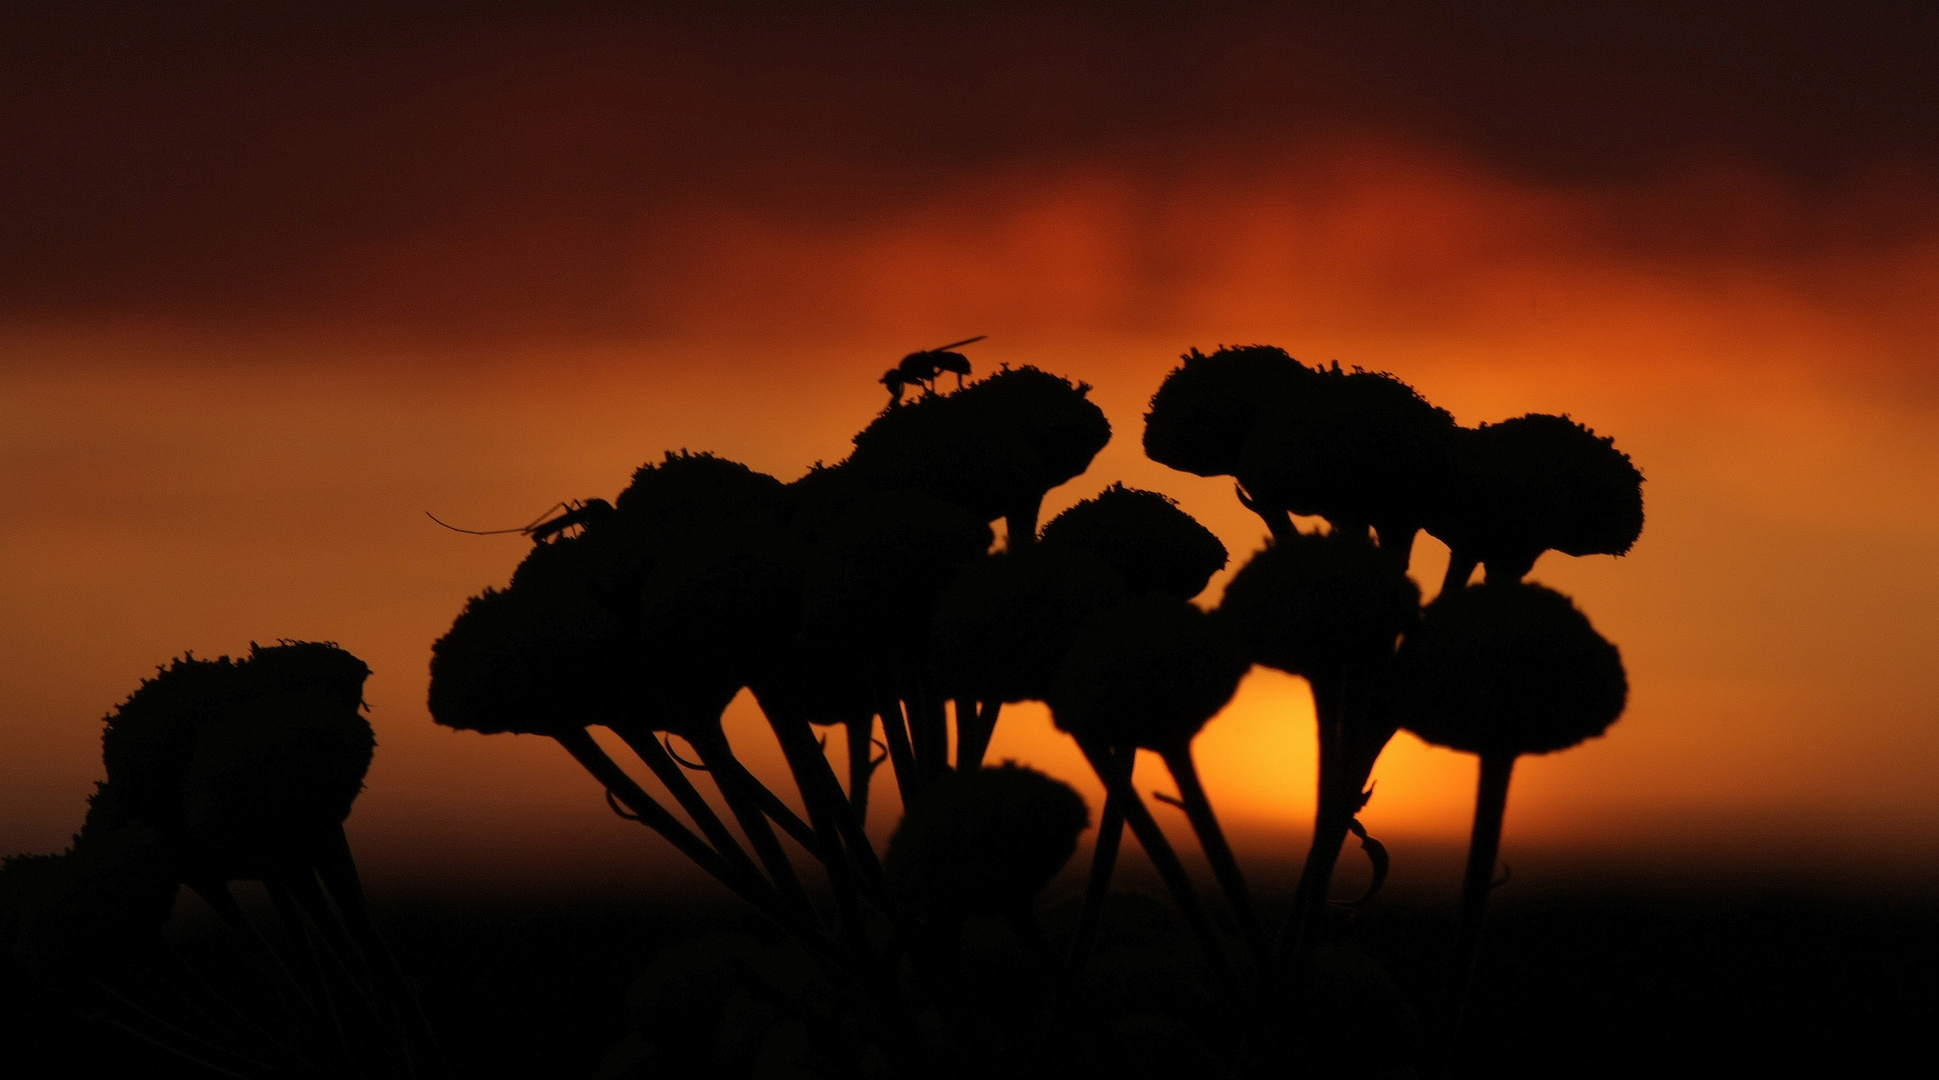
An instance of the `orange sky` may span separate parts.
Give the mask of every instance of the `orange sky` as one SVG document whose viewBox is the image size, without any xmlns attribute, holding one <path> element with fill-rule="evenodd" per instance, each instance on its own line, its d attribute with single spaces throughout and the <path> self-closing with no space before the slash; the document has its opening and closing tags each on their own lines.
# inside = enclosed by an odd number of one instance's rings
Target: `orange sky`
<svg viewBox="0 0 1939 1080">
<path fill-rule="evenodd" d="M 1939 233 L 1882 245 L 1832 244 L 1803 258 L 1624 251 L 1619 234 L 1624 200 L 1682 198 L 1786 230 L 1788 208 L 1746 173 L 1682 177 L 1644 193 L 1538 187 L 1454 158 L 1360 141 L 1233 176 L 1214 170 L 1158 192 L 1100 169 L 969 177 L 957 193 L 835 233 L 758 220 L 695 221 L 717 238 L 714 257 L 687 277 L 682 322 L 631 341 L 518 340 L 465 351 L 298 329 L 235 331 L 136 325 L 14 330 L 0 382 L 0 550 L 7 563 L 0 658 L 9 748 L 0 769 L 0 849 L 49 849 L 74 828 L 98 762 L 99 717 L 156 664 L 185 649 L 213 655 L 277 637 L 333 638 L 367 659 L 379 755 L 351 826 L 372 874 L 405 883 L 461 874 L 510 887 L 552 878 L 611 880 L 660 863 L 660 845 L 606 812 L 593 786 L 549 743 L 436 729 L 423 710 L 428 650 L 469 593 L 506 580 L 524 542 L 448 534 L 422 516 L 501 527 L 561 498 L 612 495 L 637 463 L 668 448 L 709 448 L 785 478 L 836 457 L 881 401 L 873 377 L 902 350 L 985 331 L 977 365 L 1033 363 L 1092 382 L 1116 435 L 1089 473 L 1051 495 L 1052 510 L 1119 479 L 1175 494 L 1243 559 L 1263 537 L 1226 485 L 1157 468 L 1138 452 L 1142 406 L 1183 347 L 1269 340 L 1304 358 L 1394 370 L 1467 424 L 1533 411 L 1566 411 L 1616 439 L 1645 470 L 1648 527 L 1624 560 L 1545 557 L 1533 576 L 1572 594 L 1625 655 L 1633 687 L 1630 711 L 1606 738 L 1519 770 L 1508 830 L 1514 840 L 1591 850 L 1689 850 L 1731 836 L 1759 854 L 1863 848 L 1870 858 L 1923 864 L 1939 853 L 1939 720 L 1925 675 L 1939 666 L 1932 611 L 1939 598 L 1939 404 L 1930 340 L 1939 299 Z M 1250 843 L 1296 847 L 1311 797 L 1310 708 L 1298 681 L 1261 670 L 1198 744 L 1215 802 Z M 1464 832 L 1471 764 L 1400 736 L 1381 763 L 1368 825 L 1391 834 L 1453 838 Z M 1095 789 L 1038 707 L 1008 712 L 993 749 Z M 735 722 L 753 758 L 775 765 L 742 702 Z M 1432 584 L 1445 552 L 1427 541 L 1414 574 Z"/>
<path fill-rule="evenodd" d="M 1645 471 L 1648 525 L 1622 560 L 1544 557 L 1533 577 L 1570 593 L 1626 657 L 1632 705 L 1607 738 L 1518 769 L 1506 842 L 1579 855 L 1861 865 L 1923 877 L 1939 863 L 1939 706 L 1925 676 L 1939 667 L 1939 152 L 1928 102 L 1930 22 L 1829 25 L 1806 10 L 1741 26 L 1720 9 L 1642 23 L 1621 4 L 1497 23 L 1432 15 L 1182 14 L 1106 26 L 1077 11 L 1023 10 L 1030 32 L 959 7 L 912 5 L 878 21 L 642 15 L 594 5 L 371 23 L 259 12 L 232 25 L 66 24 L 0 33 L 1 150 L 0 337 L 0 851 L 58 849 L 99 773 L 99 718 L 171 655 L 235 653 L 276 637 L 332 638 L 366 659 L 380 751 L 350 826 L 369 875 L 389 887 L 529 889 L 683 874 L 550 743 L 436 729 L 423 708 L 429 648 L 471 593 L 506 581 L 524 542 L 449 534 L 422 514 L 479 527 L 519 524 L 558 499 L 613 495 L 639 462 L 676 448 L 711 449 L 787 479 L 840 456 L 881 403 L 879 372 L 905 351 L 983 333 L 976 366 L 1030 363 L 1092 383 L 1116 435 L 1089 473 L 1050 495 L 1047 514 L 1120 479 L 1175 495 L 1243 560 L 1264 538 L 1228 486 L 1156 467 L 1138 452 L 1143 405 L 1184 348 L 1268 341 L 1303 359 L 1392 370 L 1468 425 L 1533 411 L 1567 412 L 1617 440 Z M 1198 743 L 1213 799 L 1252 852 L 1299 850 L 1311 798 L 1311 716 L 1298 681 L 1258 671 Z M 1382 761 L 1367 824 L 1390 836 L 1449 841 L 1465 832 L 1471 763 L 1400 736 Z M 1038 708 L 1008 711 L 993 749 L 1097 791 Z M 731 715 L 745 752 L 779 776 L 745 701 Z M 1446 553 L 1424 540 L 1413 572 L 1431 586 Z"/>
</svg>

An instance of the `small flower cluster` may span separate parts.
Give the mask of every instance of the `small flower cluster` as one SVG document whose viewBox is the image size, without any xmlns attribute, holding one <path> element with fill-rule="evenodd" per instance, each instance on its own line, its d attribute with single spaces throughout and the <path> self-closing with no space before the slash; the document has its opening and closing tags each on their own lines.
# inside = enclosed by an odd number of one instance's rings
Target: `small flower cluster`
<svg viewBox="0 0 1939 1080">
<path fill-rule="evenodd" d="M 283 641 L 238 659 L 182 657 L 161 668 L 106 718 L 102 740 L 106 782 L 97 785 L 82 828 L 67 853 L 10 857 L 0 872 L 0 972 L 11 993 L 55 991 L 161 1048 L 227 1072 L 261 1066 L 306 1075 L 331 1067 L 371 1069 L 392 1054 L 386 1044 L 429 1043 L 426 1031 L 407 1029 L 406 989 L 365 910 L 362 889 L 343 826 L 361 789 L 376 746 L 361 696 L 370 670 L 361 660 L 331 643 Z M 187 885 L 233 928 L 269 949 L 230 888 L 238 881 L 261 882 L 274 901 L 293 948 L 271 954 L 293 997 L 332 1014 L 330 1034 L 315 1017 L 256 1016 L 194 979 L 186 988 L 161 935 L 180 886 Z M 137 1000 L 158 977 L 167 1000 Z M 334 955 L 334 974 L 316 963 L 319 950 Z"/>
</svg>

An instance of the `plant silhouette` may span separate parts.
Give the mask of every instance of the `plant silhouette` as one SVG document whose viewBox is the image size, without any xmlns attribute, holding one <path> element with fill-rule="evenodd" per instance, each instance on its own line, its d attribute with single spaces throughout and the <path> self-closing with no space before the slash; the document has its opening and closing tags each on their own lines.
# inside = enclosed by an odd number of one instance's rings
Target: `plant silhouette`
<svg viewBox="0 0 1939 1080">
<path fill-rule="evenodd" d="M 1564 596 L 1523 580 L 1542 553 L 1623 554 L 1642 531 L 1641 475 L 1613 443 L 1567 417 L 1535 414 L 1467 429 L 1392 374 L 1305 365 L 1271 345 L 1189 351 L 1153 395 L 1142 442 L 1152 460 L 1197 475 L 1227 477 L 1270 535 L 1211 604 L 1200 596 L 1229 561 L 1225 544 L 1164 494 L 1113 484 L 1038 526 L 1047 494 L 1086 472 L 1112 432 L 1086 385 L 1028 366 L 973 379 L 954 345 L 912 354 L 882 379 L 893 395 L 844 459 L 786 482 L 707 452 L 674 451 L 641 466 L 612 499 L 585 498 L 519 531 L 531 544 L 505 584 L 470 597 L 432 650 L 428 704 L 435 722 L 464 732 L 545 736 L 576 760 L 613 811 L 648 828 L 767 921 L 768 938 L 716 933 L 666 949 L 627 999 L 628 1029 L 599 1076 L 1305 1075 L 1342 1070 L 1330 1030 L 1406 1031 L 1408 1008 L 1379 970 L 1347 961 L 1330 886 L 1346 838 L 1357 835 L 1383 878 L 1387 854 L 1360 820 L 1375 763 L 1398 728 L 1479 757 L 1481 780 L 1452 963 L 1426 1056 L 1404 1061 L 1405 1043 L 1361 1050 L 1356 1070 L 1432 1074 L 1448 1067 L 1478 953 L 1514 759 L 1599 735 L 1621 714 L 1628 690 L 1619 656 Z M 343 827 L 375 748 L 360 702 L 368 667 L 334 645 L 286 641 L 235 660 L 176 659 L 107 718 L 103 783 L 67 853 L 10 858 L 0 873 L 0 922 L 9 987 L 63 984 L 72 996 L 113 991 L 118 970 L 155 955 L 179 883 L 187 885 L 253 941 L 258 932 L 228 886 L 261 880 L 285 925 L 284 943 L 262 943 L 288 991 L 289 1015 L 259 1015 L 211 999 L 200 1023 L 177 1023 L 123 993 L 114 1023 L 230 1075 L 437 1075 L 443 1067 L 413 991 L 369 919 Z M 1303 678 L 1316 706 L 1319 781 L 1313 837 L 1283 922 L 1241 864 L 1192 749 L 1256 664 Z M 1019 763 L 984 764 L 1006 704 L 1043 701 L 1105 789 L 1081 899 L 1063 909 L 1046 899 L 1093 815 L 1070 785 Z M 1161 761 L 1213 881 L 1204 892 L 1132 779 L 1141 751 Z M 722 725 L 727 708 L 750 693 L 786 763 L 785 777 L 757 775 Z M 1453 559 L 1440 596 L 1424 610 L 1408 563 L 1421 530 L 1449 544 Z M 1126 827 L 1157 870 L 1170 904 L 1114 889 Z M 870 835 L 871 788 L 885 763 L 905 811 L 884 849 Z M 592 735 L 598 726 L 631 748 L 623 764 Z"/>
</svg>

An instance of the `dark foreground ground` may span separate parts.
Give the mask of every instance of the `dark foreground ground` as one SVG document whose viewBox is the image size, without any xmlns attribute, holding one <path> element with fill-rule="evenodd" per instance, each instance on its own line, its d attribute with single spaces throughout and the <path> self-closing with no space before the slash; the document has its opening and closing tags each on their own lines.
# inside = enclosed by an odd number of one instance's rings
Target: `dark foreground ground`
<svg viewBox="0 0 1939 1080">
<path fill-rule="evenodd" d="M 1489 950 L 1458 1074 L 1476 1076 L 1573 1076 L 1649 1071 L 1746 1075 L 1766 1067 L 1814 1067 L 1848 1073 L 1903 1057 L 1919 1060 L 1939 998 L 1939 902 L 1919 899 L 1830 898 L 1738 887 L 1700 894 L 1618 893 L 1606 887 L 1520 898 L 1504 894 L 1491 920 Z M 712 930 L 762 930 L 738 913 L 680 904 L 579 903 L 496 905 L 406 904 L 381 913 L 387 933 L 420 986 L 430 1018 L 461 1077 L 587 1077 L 625 1030 L 623 999 L 628 986 L 660 949 Z M 169 1060 L 104 1023 L 68 1020 L 30 1006 L 9 1016 L 10 1076 L 221 1076 Z M 1350 934 L 1410 1001 L 1427 1002 L 1436 984 L 1451 913 L 1445 905 L 1382 901 L 1360 915 Z M 179 947 L 210 981 L 254 994 L 229 934 L 192 924 L 177 931 Z"/>
</svg>

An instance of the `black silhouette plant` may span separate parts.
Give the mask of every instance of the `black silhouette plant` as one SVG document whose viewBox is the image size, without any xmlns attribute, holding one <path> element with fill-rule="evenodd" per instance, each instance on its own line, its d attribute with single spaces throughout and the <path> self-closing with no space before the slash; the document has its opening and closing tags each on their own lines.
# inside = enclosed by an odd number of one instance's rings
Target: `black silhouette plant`
<svg viewBox="0 0 1939 1080">
<path fill-rule="evenodd" d="M 1488 581 L 1515 582 L 1527 574 L 1544 551 L 1556 550 L 1572 556 L 1627 554 L 1643 528 L 1642 475 L 1613 442 L 1565 416 L 1532 414 L 1457 432 L 1447 484 L 1426 524 L 1427 530 L 1450 547 L 1451 557 L 1443 589 L 1465 586 L 1477 565 L 1485 565 Z"/>
<path fill-rule="evenodd" d="M 1600 636 L 1566 596 L 1532 583 L 1491 583 L 1446 594 L 1429 606 L 1419 628 L 1403 643 L 1381 711 L 1426 741 L 1479 756 L 1480 770 L 1473 834 L 1464 877 L 1460 926 L 1449 993 L 1443 1009 L 1444 1039 L 1452 1039 L 1478 954 L 1486 901 L 1492 886 L 1509 783 L 1517 756 L 1555 752 L 1602 734 L 1624 711 L 1628 685 L 1618 649 Z"/>
<path fill-rule="evenodd" d="M 738 993 L 763 1002 L 765 1030 L 797 1040 L 796 1069 L 933 1075 L 979 1063 L 1084 1059 L 1046 1043 L 1042 1018 L 1095 1016 L 1077 998 L 1100 990 L 1084 969 L 1099 937 L 1123 826 L 1129 823 L 1202 946 L 1204 968 L 1226 1002 L 1233 1061 L 1266 1070 L 1318 1032 L 1319 1006 L 1289 1033 L 1273 1031 L 1287 984 L 1307 994 L 1329 882 L 1345 836 L 1357 832 L 1382 871 L 1384 855 L 1357 822 L 1375 761 L 1403 718 L 1432 739 L 1442 674 L 1507 662 L 1464 653 L 1438 668 L 1442 636 L 1485 651 L 1500 633 L 1460 616 L 1462 596 L 1441 601 L 1426 627 L 1406 563 L 1423 525 L 1499 575 L 1519 576 L 1540 550 L 1625 550 L 1640 526 L 1634 470 L 1603 441 L 1528 418 L 1469 432 L 1387 374 L 1306 367 L 1274 347 L 1191 351 L 1154 396 L 1143 439 L 1153 459 L 1205 476 L 1233 475 L 1243 503 L 1267 521 L 1273 541 L 1236 574 L 1212 614 L 1190 603 L 1227 562 L 1225 545 L 1162 494 L 1114 485 L 1036 529 L 1045 492 L 1083 472 L 1111 435 L 1086 386 L 1024 367 L 959 387 L 893 402 L 856 438 L 852 456 L 785 485 L 728 460 L 683 452 L 642 468 L 611 505 L 595 499 L 526 531 L 536 542 L 506 588 L 475 597 L 434 650 L 430 708 L 440 724 L 478 731 L 544 734 L 565 744 L 625 815 L 645 822 L 788 932 L 810 959 L 810 974 L 760 975 L 769 953 L 736 948 L 701 958 L 708 1018 Z M 1319 720 L 1319 793 L 1314 835 L 1286 933 L 1271 943 L 1192 755 L 1192 742 L 1256 662 L 1308 680 Z M 1033 907 L 1087 825 L 1083 801 L 1062 784 L 1021 766 L 981 767 L 1003 704 L 1046 700 L 1057 726 L 1073 736 L 1108 791 L 1065 973 L 976 984 L 963 935 L 978 915 L 1005 919 L 1040 958 Z M 1138 750 L 1159 754 L 1214 874 L 1253 962 L 1245 979 L 1178 856 L 1131 782 Z M 750 690 L 785 755 L 807 822 L 739 761 L 722 728 L 723 709 Z M 882 861 L 864 827 L 873 770 L 889 761 L 906 812 Z M 685 1055 L 664 1023 L 642 1016 L 630 1052 L 640 1061 L 746 1064 L 746 1054 Z M 587 734 L 590 724 L 612 728 L 661 780 L 687 819 L 660 805 Z M 706 772 L 740 825 L 739 838 L 715 814 L 685 769 Z M 813 729 L 846 727 L 846 791 Z M 1486 763 L 1545 747 L 1525 739 L 1477 743 Z M 772 826 L 796 839 L 822 875 L 806 876 Z M 1325 517 L 1327 534 L 1301 534 L 1294 516 Z M 1579 664 L 1555 688 L 1603 677 Z M 1006 550 L 992 551 L 994 519 L 1007 521 Z M 675 757 L 673 736 L 686 741 L 699 762 Z M 835 903 L 824 913 L 814 887 L 825 881 Z M 1065 1035 L 1070 1047 L 1096 1045 L 1093 1034 Z M 1395 690 L 1397 651 L 1411 666 Z"/>
<path fill-rule="evenodd" d="M 1368 795 L 1363 790 L 1378 756 L 1396 730 L 1390 719 L 1370 715 L 1370 697 L 1382 680 L 1399 638 L 1413 627 L 1419 614 L 1419 590 L 1406 574 L 1362 535 L 1297 534 L 1276 540 L 1246 564 L 1228 585 L 1217 614 L 1244 640 L 1250 661 L 1306 678 L 1311 687 L 1317 720 L 1319 777 L 1314 839 L 1301 877 L 1285 947 L 1301 973 L 1310 960 L 1321 911 L 1340 847 Z"/>
<path fill-rule="evenodd" d="M 106 718 L 102 754 L 108 777 L 91 798 L 85 824 L 65 855 L 12 858 L 0 876 L 0 932 L 8 975 L 60 986 L 110 1024 L 213 1071 L 234 1075 L 317 1075 L 409 1069 L 424 1077 L 441 1072 L 439 1051 L 408 984 L 366 910 L 362 888 L 343 828 L 375 751 L 372 729 L 362 714 L 367 665 L 331 643 L 285 641 L 236 660 L 183 657 L 160 669 Z M 183 966 L 159 936 L 180 883 L 191 886 L 233 927 L 267 951 L 297 1014 L 277 1017 L 224 997 Z M 262 881 L 289 936 L 287 949 L 275 950 L 253 925 L 229 889 L 236 880 Z"/>
<path fill-rule="evenodd" d="M 1076 739 L 1107 789 L 1108 795 L 1166 880 L 1219 970 L 1225 960 L 1182 867 L 1130 782 L 1136 750 L 1152 750 L 1165 762 L 1179 788 L 1182 804 L 1257 957 L 1263 961 L 1266 946 L 1243 877 L 1212 811 L 1190 753 L 1190 741 L 1231 698 L 1249 665 L 1238 640 L 1222 625 L 1185 601 L 1153 592 L 1091 617 L 1075 642 L 1048 698 L 1056 725 Z M 1102 900 L 1100 879 L 1108 883 L 1109 863 L 1095 870 L 1085 925 L 1080 931 L 1076 955 L 1081 962 Z M 1099 859 L 1110 859 L 1115 850 L 1100 850 Z"/>
<path fill-rule="evenodd" d="M 1032 903 L 1074 854 L 1078 837 L 1089 825 L 1089 813 L 1081 797 L 1067 785 L 1012 761 L 999 766 L 953 771 L 927 788 L 909 807 L 891 839 L 883 862 L 891 880 L 916 913 L 936 920 L 959 921 L 968 915 L 1010 919 L 1026 937 L 1035 938 Z"/>
<path fill-rule="evenodd" d="M 1223 542 L 1165 495 L 1115 484 L 1063 512 L 1044 527 L 1040 541 L 1046 549 L 1083 551 L 1117 571 L 1132 592 L 1150 590 L 1188 600 L 1202 592 L 1211 577 L 1226 566 L 1229 557 Z"/>
</svg>

